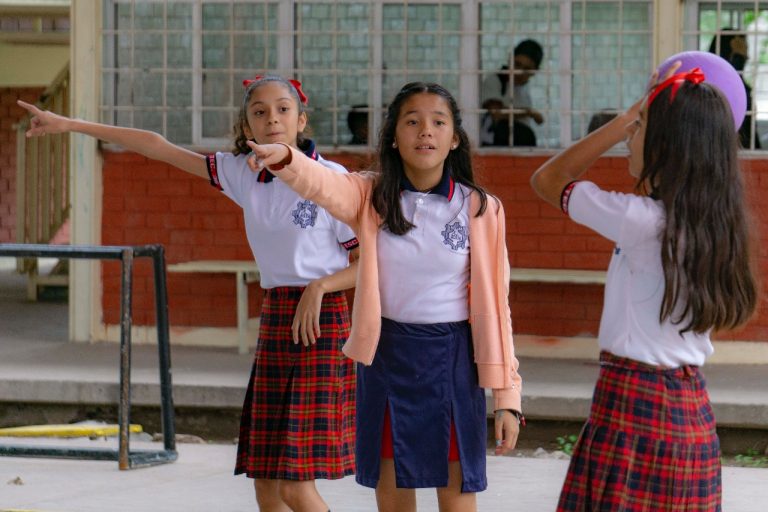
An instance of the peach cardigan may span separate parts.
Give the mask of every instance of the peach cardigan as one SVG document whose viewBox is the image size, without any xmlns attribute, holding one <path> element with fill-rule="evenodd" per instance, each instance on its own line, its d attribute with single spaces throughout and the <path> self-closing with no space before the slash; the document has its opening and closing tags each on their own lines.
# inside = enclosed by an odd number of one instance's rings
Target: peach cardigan
<svg viewBox="0 0 768 512">
<path fill-rule="evenodd" d="M 350 336 L 342 351 L 354 360 L 368 365 L 372 363 L 380 336 L 381 312 L 377 258 L 377 236 L 381 220 L 371 201 L 375 174 L 369 172 L 344 174 L 331 171 L 292 148 L 286 146 L 291 152 L 290 158 L 284 161 L 284 167 L 272 166 L 270 170 L 300 195 L 316 203 L 354 230 L 360 243 L 360 254 Z M 514 354 L 510 308 L 508 303 L 509 281 L 509 269 L 505 239 L 505 218 L 501 203 L 489 196 L 488 207 L 483 215 L 470 217 L 470 320 L 474 349 L 474 357 L 478 368 L 479 385 L 493 390 L 494 409 L 513 409 L 521 412 L 521 378 L 518 372 L 518 362 Z M 479 206 L 479 195 L 473 191 L 470 197 L 470 212 L 476 212 Z"/>
</svg>

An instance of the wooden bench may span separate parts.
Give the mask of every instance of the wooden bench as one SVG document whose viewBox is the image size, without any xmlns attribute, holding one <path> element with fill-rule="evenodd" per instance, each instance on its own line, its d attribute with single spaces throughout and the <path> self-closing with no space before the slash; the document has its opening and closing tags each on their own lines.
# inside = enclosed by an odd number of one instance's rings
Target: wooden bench
<svg viewBox="0 0 768 512">
<path fill-rule="evenodd" d="M 239 353 L 248 353 L 247 333 L 248 311 L 248 294 L 247 285 L 254 282 L 258 282 L 260 278 L 258 267 L 255 261 L 239 260 L 198 260 L 168 265 L 167 271 L 177 273 L 230 273 L 235 274 L 236 284 L 238 347 Z M 510 271 L 510 281 L 523 283 L 530 282 L 576 284 L 605 284 L 606 271 L 535 268 L 518 268 L 512 267 Z"/>
<path fill-rule="evenodd" d="M 260 278 L 258 267 L 255 261 L 241 260 L 201 260 L 172 264 L 167 266 L 168 272 L 183 273 L 235 273 L 236 285 L 237 311 L 238 345 L 238 351 L 242 354 L 248 353 L 247 334 L 248 310 L 248 294 L 247 285 L 254 282 L 258 282 Z"/>
<path fill-rule="evenodd" d="M 575 284 L 600 284 L 604 285 L 606 280 L 606 271 L 586 270 L 560 269 L 534 268 L 519 268 L 511 267 L 510 272 L 510 281 L 515 282 L 529 282 L 552 283 Z"/>
</svg>

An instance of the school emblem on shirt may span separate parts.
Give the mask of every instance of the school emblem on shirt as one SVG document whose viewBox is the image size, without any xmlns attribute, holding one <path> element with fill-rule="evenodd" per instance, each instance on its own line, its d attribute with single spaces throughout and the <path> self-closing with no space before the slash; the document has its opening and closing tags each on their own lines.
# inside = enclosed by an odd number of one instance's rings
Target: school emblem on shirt
<svg viewBox="0 0 768 512">
<path fill-rule="evenodd" d="M 313 227 L 315 224 L 317 216 L 317 205 L 308 200 L 306 200 L 297 202 L 297 208 L 291 212 L 293 219 L 293 223 L 300 226 L 302 228 Z"/>
<path fill-rule="evenodd" d="M 440 233 L 443 235 L 443 243 L 449 246 L 453 250 L 457 250 L 461 248 L 465 248 L 468 237 L 467 228 L 457 221 L 453 223 L 445 225 L 445 230 Z"/>
</svg>

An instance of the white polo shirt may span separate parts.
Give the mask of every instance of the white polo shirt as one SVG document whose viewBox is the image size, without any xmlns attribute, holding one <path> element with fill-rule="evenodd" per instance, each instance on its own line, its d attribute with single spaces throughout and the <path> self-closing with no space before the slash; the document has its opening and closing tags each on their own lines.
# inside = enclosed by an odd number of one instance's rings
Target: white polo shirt
<svg viewBox="0 0 768 512">
<path fill-rule="evenodd" d="M 252 172 L 247 164 L 247 155 L 217 152 L 207 158 L 210 182 L 243 209 L 247 238 L 261 275 L 261 287 L 265 289 L 281 286 L 305 286 L 311 281 L 334 273 L 348 266 L 348 251 L 356 247 L 358 242 L 351 228 L 335 219 L 315 204 L 301 197 L 266 169 L 258 173 Z M 312 143 L 305 152 L 326 167 L 341 173 L 348 172 L 341 165 L 322 159 L 314 150 Z"/>
<path fill-rule="evenodd" d="M 404 215 L 415 227 L 404 235 L 394 235 L 384 228 L 378 231 L 378 251 L 379 283 L 383 317 L 397 321 L 420 324 L 463 321 L 469 318 L 468 298 L 470 241 L 469 236 L 469 189 L 453 181 L 446 171 L 439 185 L 428 193 L 417 192 L 406 178 L 401 186 L 400 204 Z"/>
<path fill-rule="evenodd" d="M 672 324 L 668 319 L 660 324 L 659 317 L 665 287 L 661 256 L 661 243 L 659 235 L 665 221 L 665 212 L 661 202 L 648 197 L 604 191 L 591 182 L 583 181 L 575 184 L 567 201 L 567 211 L 572 219 L 596 231 L 616 244 L 608 270 L 603 309 L 599 333 L 599 347 L 616 355 L 655 365 L 674 367 L 689 364 L 701 366 L 713 350 L 709 334 L 699 335 L 689 332 L 679 335 L 680 325 Z"/>
</svg>

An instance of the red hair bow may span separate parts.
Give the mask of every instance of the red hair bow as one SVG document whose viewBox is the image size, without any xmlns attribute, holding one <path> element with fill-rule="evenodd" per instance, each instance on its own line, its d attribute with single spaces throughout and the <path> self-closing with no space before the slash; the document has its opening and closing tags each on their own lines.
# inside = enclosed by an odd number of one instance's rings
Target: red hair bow
<svg viewBox="0 0 768 512">
<path fill-rule="evenodd" d="M 670 104 L 673 101 L 680 86 L 686 81 L 695 84 L 699 84 L 704 81 L 706 78 L 701 68 L 697 67 L 688 71 L 675 74 L 660 84 L 658 84 L 648 97 L 647 105 L 649 106 L 658 95 L 664 90 L 670 86 L 672 86 L 672 90 L 670 96 Z"/>
<path fill-rule="evenodd" d="M 294 79 L 287 80 L 295 89 L 302 104 L 307 105 L 308 101 L 307 97 L 304 93 L 301 88 L 301 82 Z M 252 79 L 247 79 L 243 80 L 243 86 L 247 88 L 249 86 L 253 83 L 265 77 L 262 75 L 257 75 Z"/>
</svg>

